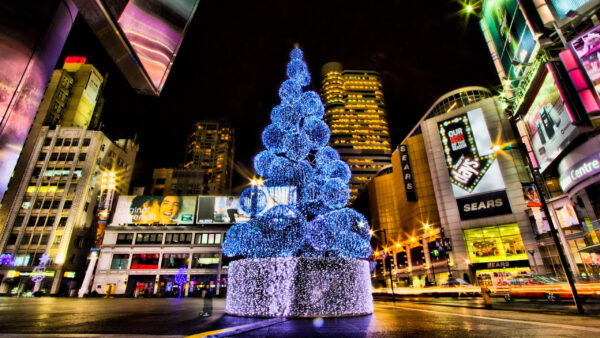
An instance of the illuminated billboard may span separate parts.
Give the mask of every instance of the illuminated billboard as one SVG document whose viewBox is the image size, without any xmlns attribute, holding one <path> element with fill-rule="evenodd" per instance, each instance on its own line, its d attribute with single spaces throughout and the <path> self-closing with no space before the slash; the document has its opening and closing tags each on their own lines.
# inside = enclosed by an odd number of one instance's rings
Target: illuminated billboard
<svg viewBox="0 0 600 338">
<path fill-rule="evenodd" d="M 237 223 L 249 221 L 250 216 L 242 210 L 238 196 L 198 196 L 198 202 L 196 222 L 199 224 L 214 223 Z M 296 187 L 280 186 L 282 187 L 261 187 L 260 189 L 264 191 L 267 197 L 267 205 L 261 214 L 277 205 L 292 205 L 296 203 Z"/>
<path fill-rule="evenodd" d="M 74 0 L 83 16 L 105 47 L 121 71 L 133 87 L 143 94 L 159 95 L 164 85 L 190 22 L 200 0 L 110 0 L 98 1 Z"/>
<path fill-rule="evenodd" d="M 555 9 L 557 13 L 559 18 L 562 19 L 566 17 L 568 12 L 572 10 L 575 11 L 584 5 L 591 1 L 589 0 L 550 0 Z"/>
<path fill-rule="evenodd" d="M 182 225 L 194 223 L 194 219 L 197 196 L 120 196 L 115 211 L 112 222 L 114 224 L 175 224 Z"/>
<path fill-rule="evenodd" d="M 523 117 L 523 121 L 530 137 L 531 146 L 539 165 L 540 171 L 544 171 L 571 142 L 576 137 L 580 134 L 579 130 L 572 122 L 572 118 L 565 103 L 562 99 L 551 72 L 547 70 L 543 77 L 542 82 L 527 112 Z"/>
<path fill-rule="evenodd" d="M 479 108 L 437 123 L 441 139 L 453 194 L 457 201 L 461 219 L 464 220 L 510 213 L 511 211 L 505 190 L 505 186 L 484 116 L 483 110 Z"/>
<path fill-rule="evenodd" d="M 536 44 L 533 32 L 519 6 L 518 0 L 499 0 L 495 1 L 485 1 L 482 10 L 482 18 L 480 23 L 487 39 L 490 39 L 502 67 L 509 78 L 514 79 L 522 75 L 526 68 L 520 65 L 514 66 L 512 61 L 516 60 L 522 63 L 527 63 L 533 60 L 533 54 Z M 513 81 L 513 85 L 518 84 Z"/>
<path fill-rule="evenodd" d="M 2 18 L 0 22 L 0 201 L 3 197 L 37 111 L 53 67 L 55 65 L 76 14 L 76 8 L 69 8 L 66 2 L 45 1 L 41 2 L 21 1 L 11 1 L 9 2 L 0 2 L 0 11 Z"/>
<path fill-rule="evenodd" d="M 600 51 L 600 27 L 596 27 L 579 36 L 570 42 L 572 47 L 596 89 L 596 91 L 600 91 L 600 58 L 598 54 Z"/>
</svg>

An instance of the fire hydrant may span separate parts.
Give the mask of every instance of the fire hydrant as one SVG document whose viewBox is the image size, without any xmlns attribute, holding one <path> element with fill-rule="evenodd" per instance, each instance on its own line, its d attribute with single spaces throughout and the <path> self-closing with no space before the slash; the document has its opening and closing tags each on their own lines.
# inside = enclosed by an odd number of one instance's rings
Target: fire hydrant
<svg viewBox="0 0 600 338">
<path fill-rule="evenodd" d="M 487 285 L 482 285 L 481 288 L 481 293 L 484 303 L 485 308 L 490 308 L 492 307 L 491 300 L 491 291 L 488 287 Z"/>
</svg>

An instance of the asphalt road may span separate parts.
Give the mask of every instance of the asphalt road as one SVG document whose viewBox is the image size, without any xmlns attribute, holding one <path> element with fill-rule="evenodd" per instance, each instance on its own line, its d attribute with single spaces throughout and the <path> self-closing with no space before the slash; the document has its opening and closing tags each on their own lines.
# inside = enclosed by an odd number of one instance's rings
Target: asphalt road
<svg viewBox="0 0 600 338">
<path fill-rule="evenodd" d="M 197 298 L 177 299 L 135 299 L 127 298 L 105 299 L 44 298 L 0 298 L 0 332 L 4 335 L 19 337 L 29 334 L 46 337 L 69 334 L 73 337 L 116 334 L 133 335 L 161 335 L 180 336 L 207 333 L 226 335 L 237 333 L 225 331 L 241 327 L 238 336 L 267 337 L 384 337 L 407 336 L 436 337 L 513 337 L 518 336 L 561 337 L 600 337 L 600 316 L 592 315 L 583 316 L 561 313 L 549 313 L 541 311 L 515 311 L 508 309 L 483 309 L 475 302 L 465 302 L 449 299 L 439 299 L 432 303 L 422 300 L 404 300 L 393 303 L 389 301 L 375 301 L 375 314 L 368 316 L 319 320 L 301 319 L 268 321 L 264 319 L 241 318 L 223 315 L 224 299 L 214 299 L 209 302 Z"/>
</svg>

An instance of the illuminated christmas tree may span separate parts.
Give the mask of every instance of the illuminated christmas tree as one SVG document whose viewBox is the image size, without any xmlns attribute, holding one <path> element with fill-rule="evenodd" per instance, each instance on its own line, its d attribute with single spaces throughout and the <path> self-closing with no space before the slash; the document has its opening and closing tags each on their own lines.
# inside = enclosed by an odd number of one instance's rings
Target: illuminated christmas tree
<svg viewBox="0 0 600 338">
<path fill-rule="evenodd" d="M 367 258 L 371 253 L 369 226 L 363 215 L 352 209 L 343 207 L 349 202 L 350 190 L 348 186 L 351 176 L 351 171 L 347 164 L 340 160 L 336 150 L 327 145 L 331 133 L 323 118 L 325 109 L 317 92 L 302 89 L 310 84 L 311 78 L 301 50 L 296 47 L 290 54 L 291 59 L 287 66 L 287 80 L 282 83 L 279 90 L 280 103 L 271 110 L 271 123 L 262 132 L 262 142 L 266 149 L 254 158 L 254 167 L 258 175 L 266 179 L 263 187 L 254 186 L 247 189 L 240 195 L 240 205 L 245 212 L 253 216 L 250 221 L 232 226 L 223 245 L 223 252 L 228 256 L 241 256 L 249 258 L 278 257 L 322 257 Z M 288 200 L 267 210 L 268 199 L 277 200 L 270 192 L 283 190 L 287 192 Z"/>
<path fill-rule="evenodd" d="M 349 183 L 351 172 L 347 164 L 341 161 L 336 150 L 327 145 L 331 133 L 323 118 L 325 109 L 317 92 L 302 89 L 310 84 L 310 75 L 301 50 L 295 47 L 290 54 L 291 59 L 287 66 L 287 78 L 281 85 L 279 91 L 280 103 L 271 110 L 271 122 L 262 132 L 262 142 L 266 149 L 254 157 L 254 167 L 258 175 L 264 179 L 264 185 L 254 184 L 240 195 L 240 207 L 252 217 L 249 221 L 233 225 L 228 232 L 223 247 L 223 253 L 229 257 L 244 257 L 229 264 L 226 312 L 233 315 L 271 317 L 317 317 L 365 315 L 373 311 L 369 265 L 365 259 L 371 254 L 369 226 L 364 216 L 352 209 L 345 207 L 350 197 Z"/>
<path fill-rule="evenodd" d="M 178 296 L 180 299 L 182 291 L 182 290 L 184 286 L 188 282 L 187 277 L 187 267 L 183 267 L 178 269 L 178 271 L 174 278 L 175 284 L 179 286 L 178 291 Z"/>
</svg>

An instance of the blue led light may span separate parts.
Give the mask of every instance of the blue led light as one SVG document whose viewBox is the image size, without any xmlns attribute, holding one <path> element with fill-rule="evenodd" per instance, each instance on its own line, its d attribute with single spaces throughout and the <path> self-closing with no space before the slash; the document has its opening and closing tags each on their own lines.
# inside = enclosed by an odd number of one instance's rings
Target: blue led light
<svg viewBox="0 0 600 338">
<path fill-rule="evenodd" d="M 302 50 L 298 48 L 294 48 L 290 53 L 290 59 L 293 60 L 302 60 L 303 58 L 303 54 Z"/>
<path fill-rule="evenodd" d="M 256 155 L 254 159 L 254 169 L 258 175 L 264 177 L 268 177 L 269 168 L 276 157 L 275 153 L 269 150 L 265 150 Z"/>
<path fill-rule="evenodd" d="M 315 118 L 309 118 L 304 120 L 303 127 L 304 132 L 307 134 L 309 139 L 311 143 L 311 149 L 316 150 L 321 148 L 325 146 L 329 140 L 330 136 L 330 130 L 326 123 L 323 120 Z"/>
<path fill-rule="evenodd" d="M 297 102 L 300 98 L 302 91 L 301 87 L 296 81 L 290 80 L 285 80 L 281 85 L 279 91 L 279 95 L 283 103 L 289 104 L 293 104 Z"/>
<path fill-rule="evenodd" d="M 262 137 L 263 145 L 268 149 L 276 153 L 280 153 L 285 151 L 284 142 L 287 133 L 274 124 L 271 124 L 265 128 L 263 132 Z"/>
<path fill-rule="evenodd" d="M 241 193 L 239 201 L 240 206 L 243 211 L 252 216 L 253 216 L 261 212 L 266 208 L 267 204 L 267 196 L 264 191 L 259 188 L 255 186 L 247 188 Z"/>
<path fill-rule="evenodd" d="M 316 92 L 312 91 L 308 91 L 303 93 L 299 101 L 301 113 L 306 117 L 322 118 L 325 111 L 324 106 L 319 96 Z"/>
<path fill-rule="evenodd" d="M 288 64 L 287 73 L 289 79 L 283 82 L 280 88 L 281 103 L 271 110 L 272 123 L 265 128 L 262 135 L 262 141 L 267 150 L 260 152 L 254 159 L 254 167 L 258 175 L 267 178 L 264 183 L 265 188 L 251 187 L 243 191 L 240 197 L 240 204 L 243 210 L 252 217 L 248 222 L 234 225 L 230 229 L 223 244 L 223 253 L 228 256 L 243 256 L 249 258 L 284 257 L 323 257 L 366 258 L 370 255 L 369 226 L 364 216 L 352 209 L 344 208 L 350 197 L 350 190 L 347 184 L 351 177 L 350 167 L 341 160 L 336 150 L 326 145 L 330 137 L 330 129 L 323 120 L 324 107 L 318 94 L 312 91 L 302 92 L 304 77 L 309 75 L 300 50 L 294 50 L 291 54 L 292 61 Z M 293 203 L 288 199 L 284 202 L 276 195 L 277 187 L 284 187 L 296 193 Z M 288 205 L 277 203 L 292 203 Z"/>
<path fill-rule="evenodd" d="M 288 158 L 292 160 L 297 161 L 301 160 L 307 157 L 311 149 L 310 144 L 311 143 L 307 135 L 303 132 L 302 132 L 291 134 L 292 133 L 287 134 L 285 139 L 284 144 Z"/>
<path fill-rule="evenodd" d="M 318 151 L 316 155 L 316 162 L 318 166 L 323 166 L 333 161 L 338 160 L 340 159 L 339 155 L 335 149 L 329 146 L 326 146 Z"/>
</svg>

